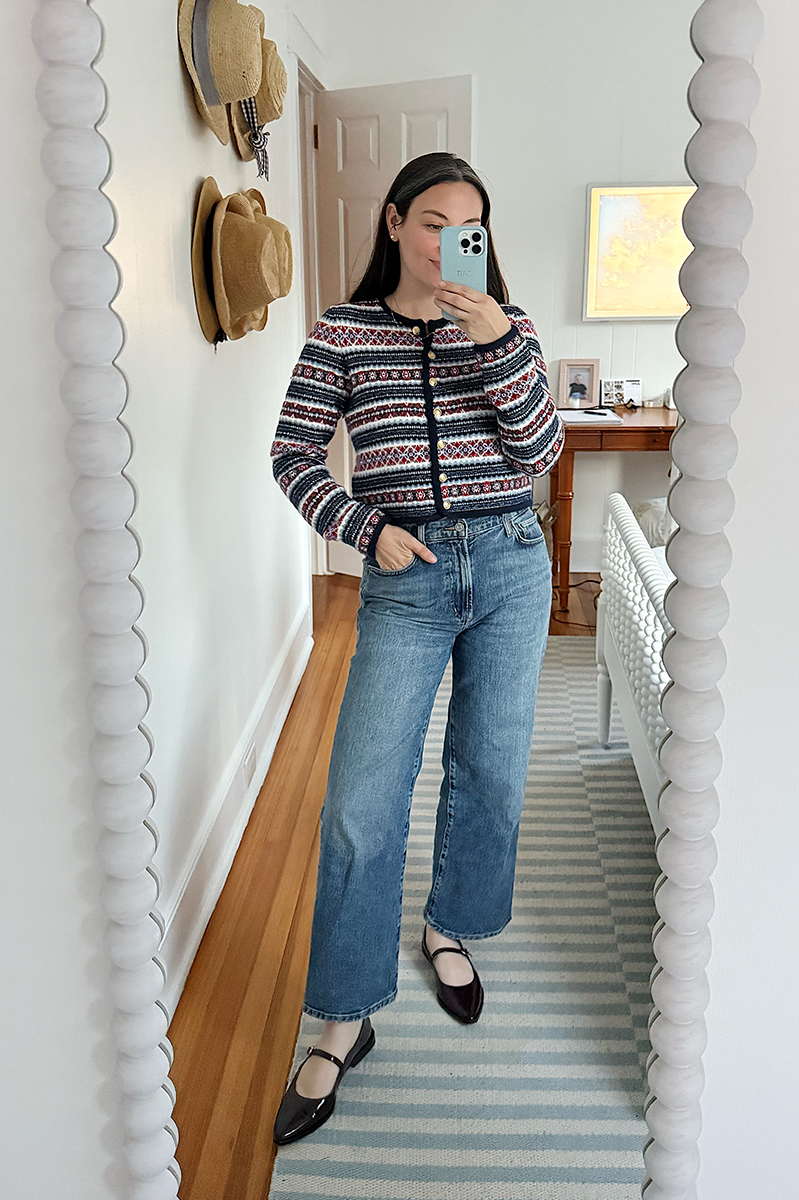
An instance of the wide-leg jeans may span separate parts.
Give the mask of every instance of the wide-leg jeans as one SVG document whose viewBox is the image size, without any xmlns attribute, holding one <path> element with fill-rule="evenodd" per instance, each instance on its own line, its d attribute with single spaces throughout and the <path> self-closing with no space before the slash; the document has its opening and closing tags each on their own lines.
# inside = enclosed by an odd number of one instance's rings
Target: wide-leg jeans
<svg viewBox="0 0 799 1200">
<path fill-rule="evenodd" d="M 412 797 L 434 699 L 451 656 L 452 686 L 442 759 L 443 771 L 434 838 L 431 884 L 423 920 L 449 938 L 480 939 L 496 935 L 510 922 L 518 834 L 531 747 L 538 682 L 548 634 L 551 600 L 551 567 L 542 529 L 533 508 L 404 526 L 438 556 L 434 564 L 417 556 L 399 571 L 382 570 L 374 558 L 364 558 L 356 643 L 336 727 L 321 818 L 320 854 L 304 1012 L 332 1022 L 362 1019 L 396 998 L 403 883 Z"/>
</svg>

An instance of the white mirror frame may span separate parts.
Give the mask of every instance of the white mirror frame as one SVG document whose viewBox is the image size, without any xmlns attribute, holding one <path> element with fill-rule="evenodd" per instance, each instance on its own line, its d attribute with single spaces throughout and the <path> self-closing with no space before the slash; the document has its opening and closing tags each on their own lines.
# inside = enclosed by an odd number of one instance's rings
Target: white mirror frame
<svg viewBox="0 0 799 1200">
<path fill-rule="evenodd" d="M 89 751 L 96 776 L 95 809 L 102 831 L 96 847 L 104 877 L 101 898 L 107 921 L 124 1154 L 118 1168 L 127 1180 L 126 1200 L 175 1200 L 181 1175 L 175 1155 L 179 1135 L 171 1114 L 176 1096 L 169 1074 L 174 1052 L 166 1035 L 171 1018 L 161 999 L 167 972 L 156 955 L 164 934 L 164 919 L 155 906 L 162 884 L 152 859 L 159 837 L 149 817 L 156 789 L 146 769 L 154 743 L 144 723 L 150 692 L 138 673 L 147 656 L 146 640 L 136 624 L 144 605 L 144 592 L 132 573 L 140 558 L 140 542 L 128 523 L 136 507 L 136 488 L 124 471 L 132 452 L 131 436 L 119 418 L 127 399 L 127 382 L 115 362 L 124 344 L 123 326 L 111 306 L 121 284 L 117 264 L 105 248 L 116 232 L 116 211 L 101 189 L 111 174 L 110 148 L 95 127 L 106 113 L 105 85 L 93 65 L 102 45 L 102 24 L 87 0 L 43 0 L 31 27 L 43 65 L 37 88 L 38 108 L 51 127 L 42 146 L 42 167 L 54 189 L 47 206 L 47 226 L 59 249 L 51 270 L 52 286 L 65 307 L 55 326 L 55 340 L 69 364 L 61 380 L 61 400 L 74 419 L 66 438 L 67 456 L 78 474 L 70 500 L 82 529 L 75 546 L 84 579 L 79 611 L 86 627 L 85 660 L 91 683 L 87 713 L 96 731 Z M 752 56 L 762 34 L 763 16 L 755 0 L 703 0 L 691 23 L 691 41 L 702 63 L 688 86 L 688 105 L 700 125 L 686 147 L 685 164 L 697 187 L 684 212 L 684 230 L 695 248 L 681 269 L 680 286 L 691 307 L 677 325 L 676 342 L 687 364 L 674 381 L 674 399 L 683 420 L 671 438 L 670 453 L 681 474 L 669 491 L 668 506 L 678 525 L 666 551 L 675 579 L 665 594 L 665 609 L 675 631 L 664 645 L 664 664 L 671 678 L 660 704 L 669 731 L 659 750 L 668 781 L 659 797 L 666 828 L 656 844 L 661 873 L 653 891 L 660 919 L 653 930 L 651 1043 L 645 1116 L 651 1136 L 644 1145 L 644 1200 L 696 1200 L 707 1005 L 715 843 L 721 750 L 715 735 L 725 712 L 718 686 L 727 662 L 720 635 L 730 611 L 721 582 L 732 560 L 724 530 L 735 501 L 727 477 L 738 446 L 729 422 L 742 394 L 732 366 L 746 334 L 736 309 L 748 281 L 748 268 L 739 250 L 753 215 L 744 187 L 757 153 L 747 125 L 760 93 Z"/>
<path fill-rule="evenodd" d="M 156 906 L 162 881 L 151 860 L 158 843 L 157 829 L 147 818 L 155 799 L 155 785 L 145 769 L 152 755 L 153 739 L 143 722 L 151 700 L 146 683 L 137 675 L 147 656 L 146 640 L 136 625 L 144 604 L 144 591 L 131 574 L 140 558 L 139 540 L 127 523 L 136 507 L 136 490 L 124 471 L 133 450 L 129 431 L 119 418 L 127 399 L 127 382 L 114 362 L 124 343 L 124 328 L 110 306 L 120 287 L 118 264 L 104 248 L 116 232 L 116 212 L 101 188 L 111 174 L 110 147 L 94 127 L 105 115 L 107 92 L 92 64 L 102 49 L 102 23 L 85 0 L 44 0 L 32 21 L 32 37 L 44 65 L 37 84 L 37 107 L 51 127 L 42 145 L 42 170 L 55 188 L 47 203 L 46 224 L 59 249 L 51 268 L 53 290 L 65 306 L 55 325 L 55 340 L 69 364 L 61 379 L 61 400 L 74 419 L 66 437 L 66 453 L 78 476 L 69 499 L 81 527 L 75 555 L 86 582 L 80 593 L 79 610 L 87 631 L 83 657 L 91 681 L 87 713 L 96 731 L 89 750 L 97 780 L 93 803 L 101 832 L 96 846 L 102 873 L 101 902 L 108 921 L 106 940 L 116 1048 L 115 1081 L 120 1097 L 121 1153 L 115 1165 L 119 1192 L 127 1200 L 174 1200 L 181 1174 L 175 1155 L 179 1133 L 171 1115 L 177 1094 L 168 1074 L 174 1058 L 166 1033 L 171 1019 L 161 999 L 167 973 L 157 954 L 166 926 Z"/>
</svg>

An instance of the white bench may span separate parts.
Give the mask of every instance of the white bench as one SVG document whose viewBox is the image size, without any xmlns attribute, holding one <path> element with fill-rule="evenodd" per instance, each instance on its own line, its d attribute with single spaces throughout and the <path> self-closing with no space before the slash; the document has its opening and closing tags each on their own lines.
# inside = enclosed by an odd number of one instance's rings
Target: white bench
<svg viewBox="0 0 799 1200">
<path fill-rule="evenodd" d="M 651 547 L 624 496 L 616 491 L 608 496 L 604 529 L 602 563 L 602 586 L 598 601 L 596 649 L 598 676 L 598 741 L 608 747 L 613 695 L 616 700 L 655 835 L 659 835 L 666 827 L 658 811 L 658 796 L 667 780 L 659 761 L 659 747 L 669 730 L 660 713 L 660 697 L 669 678 L 662 665 L 663 643 L 673 630 L 664 611 L 663 597 L 674 576 L 666 562 L 665 546 Z"/>
</svg>

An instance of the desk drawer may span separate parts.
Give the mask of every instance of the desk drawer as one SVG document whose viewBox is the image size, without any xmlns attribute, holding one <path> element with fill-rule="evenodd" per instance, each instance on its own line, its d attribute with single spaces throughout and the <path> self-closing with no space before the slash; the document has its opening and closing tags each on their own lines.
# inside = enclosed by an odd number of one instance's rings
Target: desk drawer
<svg viewBox="0 0 799 1200">
<path fill-rule="evenodd" d="M 601 449 L 606 450 L 668 450 L 672 432 L 671 430 L 649 430 L 643 429 L 629 429 L 625 431 L 615 430 L 602 431 L 602 438 Z"/>
<path fill-rule="evenodd" d="M 596 429 L 588 429 L 584 427 L 566 426 L 566 446 L 570 451 L 589 450 L 600 450 L 604 447 L 602 430 Z"/>
</svg>

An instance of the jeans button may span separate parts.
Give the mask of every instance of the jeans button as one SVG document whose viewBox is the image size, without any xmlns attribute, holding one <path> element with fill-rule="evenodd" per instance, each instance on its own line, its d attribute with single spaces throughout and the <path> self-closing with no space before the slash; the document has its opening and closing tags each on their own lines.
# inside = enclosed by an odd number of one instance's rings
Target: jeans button
<svg viewBox="0 0 799 1200">
<path fill-rule="evenodd" d="M 461 533 L 465 532 L 465 525 L 462 521 L 458 521 L 456 527 L 457 533 Z"/>
</svg>

